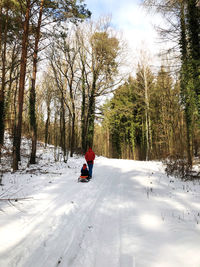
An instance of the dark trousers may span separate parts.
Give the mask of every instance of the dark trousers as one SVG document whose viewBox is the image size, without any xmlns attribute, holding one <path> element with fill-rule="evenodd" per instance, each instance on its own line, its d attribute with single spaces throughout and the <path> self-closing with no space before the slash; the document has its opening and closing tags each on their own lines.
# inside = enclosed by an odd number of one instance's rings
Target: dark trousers
<svg viewBox="0 0 200 267">
<path fill-rule="evenodd" d="M 88 164 L 89 172 L 89 176 L 92 177 L 93 164 Z"/>
</svg>

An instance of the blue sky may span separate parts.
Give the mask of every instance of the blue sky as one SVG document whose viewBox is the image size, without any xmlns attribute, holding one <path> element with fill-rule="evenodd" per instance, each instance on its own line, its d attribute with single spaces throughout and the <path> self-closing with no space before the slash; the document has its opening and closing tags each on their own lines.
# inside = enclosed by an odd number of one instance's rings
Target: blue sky
<svg viewBox="0 0 200 267">
<path fill-rule="evenodd" d="M 159 53 L 160 47 L 158 43 L 158 35 L 154 28 L 154 24 L 159 25 L 163 22 L 161 22 L 161 18 L 157 15 L 148 14 L 146 10 L 139 4 L 139 1 L 129 0 L 85 0 L 85 2 L 92 13 L 92 19 L 95 20 L 104 15 L 112 15 L 112 25 L 118 30 L 123 32 L 124 39 L 126 39 L 128 43 L 129 47 L 132 52 L 131 55 L 134 59 L 137 58 L 138 50 L 142 49 L 146 49 L 152 56 L 152 58 L 155 58 L 155 54 Z"/>
<path fill-rule="evenodd" d="M 132 5 L 136 5 L 140 2 L 139 1 L 129 0 L 125 0 L 121 1 L 117 0 L 85 0 L 85 2 L 91 10 L 92 12 L 93 10 L 95 14 L 96 13 L 101 14 L 105 12 L 114 13 L 121 8 L 122 8 L 125 6 L 129 7 Z"/>
<path fill-rule="evenodd" d="M 142 15 L 139 20 L 138 17 L 138 13 L 142 13 L 141 8 L 138 1 L 130 0 L 121 0 L 123 1 L 115 0 L 85 0 L 85 2 L 90 10 L 92 11 L 92 18 L 95 19 L 100 16 L 105 15 L 111 15 L 112 13 L 112 21 L 115 26 L 119 28 L 124 27 L 128 28 L 133 27 L 137 27 L 140 23 L 140 27 L 143 27 L 143 23 L 141 24 Z M 134 21 L 135 23 L 137 18 L 137 24 L 136 22 L 134 26 Z M 131 23 L 130 18 L 133 19 Z"/>
</svg>

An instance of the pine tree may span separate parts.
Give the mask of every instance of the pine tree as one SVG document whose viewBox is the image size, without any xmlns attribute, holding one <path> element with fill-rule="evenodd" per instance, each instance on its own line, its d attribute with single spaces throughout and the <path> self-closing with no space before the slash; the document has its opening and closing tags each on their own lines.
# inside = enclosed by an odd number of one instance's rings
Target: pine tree
<svg viewBox="0 0 200 267">
<path fill-rule="evenodd" d="M 175 83 L 172 78 L 170 74 L 170 69 L 163 66 L 161 66 L 157 76 L 153 92 L 151 99 L 152 121 L 153 145 L 153 151 L 154 157 L 160 158 L 164 158 L 184 151 L 183 146 L 183 140 L 180 136 L 182 131 L 181 129 L 183 121 L 183 115 L 181 111 L 180 98 L 180 91 L 179 84 Z"/>
<path fill-rule="evenodd" d="M 126 83 L 118 88 L 115 92 L 113 97 L 109 104 L 107 104 L 107 108 L 103 115 L 107 117 L 104 118 L 104 122 L 107 121 L 109 132 L 111 149 L 108 149 L 112 151 L 110 156 L 120 158 L 126 158 L 143 159 L 141 146 L 142 142 L 142 113 L 141 104 L 140 100 L 136 91 L 137 87 L 136 82 L 131 76 Z"/>
<path fill-rule="evenodd" d="M 188 40 L 188 57 L 190 58 L 191 64 L 191 69 L 193 82 L 194 90 L 196 94 L 196 101 L 197 105 L 200 115 L 200 10 L 198 6 L 198 1 L 196 0 L 187 0 L 187 20 Z"/>
<path fill-rule="evenodd" d="M 199 96 L 200 92 L 199 88 L 200 84 L 200 42 L 199 38 L 200 28 L 199 12 L 196 1 L 188 0 L 185 6 L 184 2 L 181 3 L 180 16 L 180 28 L 181 32 L 180 37 L 180 48 L 182 65 L 181 68 L 181 92 L 182 102 L 184 106 L 185 110 L 185 114 L 187 133 L 187 151 L 188 165 L 192 167 L 193 157 L 193 141 L 195 117 L 195 113 L 197 108 L 199 108 Z"/>
</svg>

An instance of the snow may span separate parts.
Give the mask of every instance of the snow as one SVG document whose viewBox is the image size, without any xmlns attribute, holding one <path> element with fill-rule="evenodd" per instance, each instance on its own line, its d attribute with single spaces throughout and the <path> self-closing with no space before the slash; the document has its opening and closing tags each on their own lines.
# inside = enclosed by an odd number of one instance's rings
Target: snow
<svg viewBox="0 0 200 267">
<path fill-rule="evenodd" d="M 52 147 L 45 149 L 41 145 L 38 151 L 39 161 L 37 165 L 24 168 L 14 174 L 8 172 L 3 175 L 2 184 L 0 188 L 0 198 L 9 200 L 0 200 L 0 267 L 52 267 L 56 266 L 65 267 L 194 267 L 200 266 L 200 205 L 199 201 L 200 193 L 200 181 L 189 181 L 185 182 L 171 177 L 167 177 L 164 171 L 164 167 L 161 162 L 143 162 L 128 160 L 121 160 L 96 157 L 93 173 L 93 179 L 88 183 L 78 183 L 77 181 L 84 158 L 79 155 L 69 159 L 67 163 L 54 162 Z"/>
</svg>

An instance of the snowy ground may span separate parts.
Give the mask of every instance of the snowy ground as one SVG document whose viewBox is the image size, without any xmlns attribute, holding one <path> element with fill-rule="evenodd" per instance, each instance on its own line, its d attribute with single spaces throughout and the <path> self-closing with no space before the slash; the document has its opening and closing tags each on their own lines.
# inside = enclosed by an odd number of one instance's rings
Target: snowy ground
<svg viewBox="0 0 200 267">
<path fill-rule="evenodd" d="M 76 183 L 84 159 L 79 157 L 71 158 L 67 164 L 59 162 L 54 164 L 53 155 L 41 147 L 39 153 L 41 158 L 39 164 L 13 174 L 4 174 L 0 194 L 0 199 L 15 199 L 11 201 L 0 200 L 0 267 L 7 267 L 100 267 L 200 267 L 200 185 L 199 181 L 191 182 L 183 182 L 173 178 L 166 177 L 162 164 L 158 162 L 143 162 L 124 160 L 108 159 L 101 157 L 96 159 L 94 169 L 94 178 L 88 183 Z"/>
</svg>

